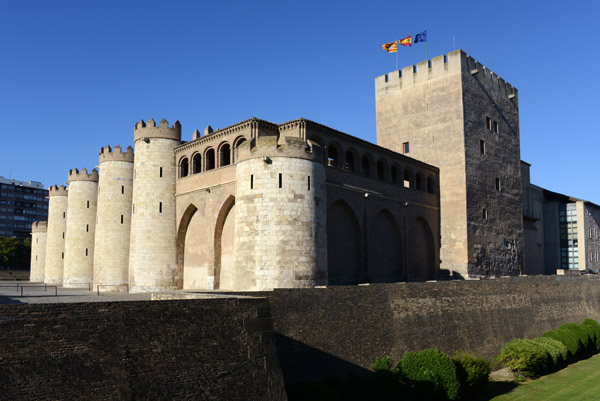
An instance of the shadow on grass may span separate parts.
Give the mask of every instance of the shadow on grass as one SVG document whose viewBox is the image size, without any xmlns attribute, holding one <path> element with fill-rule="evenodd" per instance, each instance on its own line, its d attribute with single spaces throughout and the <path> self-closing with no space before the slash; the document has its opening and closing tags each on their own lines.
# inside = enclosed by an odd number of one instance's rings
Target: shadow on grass
<svg viewBox="0 0 600 401">
<path fill-rule="evenodd" d="M 469 397 L 461 398 L 462 400 L 471 401 L 486 401 L 498 396 L 508 393 L 515 389 L 518 385 L 518 383 L 511 381 L 491 381 L 485 389 L 480 392 L 482 393 L 472 395 Z"/>
</svg>

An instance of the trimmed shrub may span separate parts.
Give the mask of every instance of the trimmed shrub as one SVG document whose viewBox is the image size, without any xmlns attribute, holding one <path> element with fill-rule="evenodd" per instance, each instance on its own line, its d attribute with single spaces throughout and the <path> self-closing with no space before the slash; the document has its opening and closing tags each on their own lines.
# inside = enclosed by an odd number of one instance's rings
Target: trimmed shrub
<svg viewBox="0 0 600 401">
<path fill-rule="evenodd" d="M 402 376 L 407 382 L 411 383 L 423 398 L 430 396 L 446 397 L 451 400 L 455 400 L 459 397 L 460 383 L 458 379 L 455 365 L 447 355 L 437 349 L 426 349 L 418 353 L 414 352 L 407 352 L 400 363 Z"/>
<path fill-rule="evenodd" d="M 559 341 L 549 337 L 538 337 L 532 340 L 537 343 L 541 346 L 545 348 L 552 360 L 553 366 L 557 367 L 563 365 L 567 361 L 568 357 L 568 351 L 564 344 Z"/>
<path fill-rule="evenodd" d="M 376 356 L 375 361 L 372 367 L 372 370 L 376 372 L 381 371 L 393 371 L 393 361 L 392 357 L 388 356 L 384 356 L 380 358 Z"/>
<path fill-rule="evenodd" d="M 551 357 L 543 346 L 531 340 L 516 339 L 510 341 L 504 345 L 498 358 L 506 364 L 509 369 L 518 377 L 535 377 L 551 366 Z"/>
<path fill-rule="evenodd" d="M 543 334 L 542 337 L 547 337 L 552 338 L 564 344 L 567 349 L 569 353 L 569 358 L 574 357 L 578 355 L 580 351 L 581 345 L 576 335 L 572 331 L 563 329 L 561 330 L 549 331 Z"/>
<path fill-rule="evenodd" d="M 458 351 L 454 356 L 452 360 L 456 367 L 458 376 L 461 386 L 461 394 L 470 394 L 487 386 L 489 382 L 489 376 L 491 372 L 491 366 L 490 362 L 480 357 L 478 357 Z"/>
<path fill-rule="evenodd" d="M 595 349 L 596 351 L 600 351 L 600 324 L 594 320 L 589 318 L 585 320 L 584 321 L 581 326 L 589 332 L 593 332 L 595 341 L 594 343 Z"/>
<path fill-rule="evenodd" d="M 589 348 L 590 343 L 590 339 L 586 331 L 576 323 L 567 323 L 559 326 L 558 330 L 570 330 L 576 335 L 582 346 L 582 349 L 580 349 L 580 354 Z"/>
</svg>

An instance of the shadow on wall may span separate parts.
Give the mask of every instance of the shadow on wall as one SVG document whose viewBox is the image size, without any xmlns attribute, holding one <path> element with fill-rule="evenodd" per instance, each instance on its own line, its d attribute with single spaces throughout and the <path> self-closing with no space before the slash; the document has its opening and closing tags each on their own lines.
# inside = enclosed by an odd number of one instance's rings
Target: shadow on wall
<svg viewBox="0 0 600 401">
<path fill-rule="evenodd" d="M 276 332 L 275 340 L 277 348 L 277 354 L 281 367 L 284 379 L 285 385 L 288 386 L 295 383 L 300 377 L 302 381 L 312 381 L 319 382 L 328 377 L 334 377 L 345 378 L 350 374 L 364 375 L 370 372 L 369 370 L 312 347 L 308 345 Z"/>
</svg>

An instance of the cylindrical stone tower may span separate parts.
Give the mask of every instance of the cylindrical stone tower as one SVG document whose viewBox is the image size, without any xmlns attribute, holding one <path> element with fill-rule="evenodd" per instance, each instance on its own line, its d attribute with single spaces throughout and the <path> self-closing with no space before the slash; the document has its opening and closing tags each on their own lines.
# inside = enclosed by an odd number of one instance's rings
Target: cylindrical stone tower
<svg viewBox="0 0 600 401">
<path fill-rule="evenodd" d="M 299 138 L 286 137 L 279 144 L 275 136 L 257 138 L 256 142 L 248 141 L 241 145 L 238 152 L 238 163 L 236 167 L 235 258 L 235 268 L 244 267 L 235 277 L 234 289 L 255 290 L 266 290 L 276 288 L 312 287 L 327 284 L 326 192 L 324 158 L 321 148 L 307 149 L 305 141 Z"/>
<path fill-rule="evenodd" d="M 37 221 L 32 224 L 32 228 L 31 253 L 30 282 L 44 282 L 45 275 L 44 270 L 46 250 L 47 228 L 47 221 Z"/>
<path fill-rule="evenodd" d="M 48 284 L 63 285 L 64 259 L 66 228 L 66 219 L 68 199 L 68 192 L 65 186 L 54 186 L 49 188 L 49 198 L 48 219 L 44 276 L 44 282 Z"/>
<path fill-rule="evenodd" d="M 135 153 L 129 270 L 129 283 L 131 292 L 146 292 L 182 288 L 183 281 L 182 274 L 178 272 L 176 257 L 176 232 L 175 191 L 176 169 L 174 147 L 181 143 L 181 125 L 177 120 L 170 129 L 167 121 L 163 119 L 158 127 L 152 119 L 146 124 L 143 120 L 135 124 L 134 135 Z"/>
<path fill-rule="evenodd" d="M 67 214 L 67 228 L 65 244 L 65 253 L 63 286 L 69 288 L 88 288 L 92 283 L 94 255 L 94 238 L 96 218 L 98 183 L 98 172 L 94 169 L 89 175 L 84 167 L 80 173 L 76 168 L 69 171 L 69 190 Z"/>
<path fill-rule="evenodd" d="M 131 222 L 134 154 L 132 148 L 128 147 L 126 152 L 121 152 L 121 148 L 118 144 L 113 150 L 108 146 L 100 149 L 99 159 L 100 175 L 99 173 L 98 192 L 97 221 L 95 232 L 95 240 L 93 278 L 93 288 L 102 291 L 126 291 L 128 282 L 130 235 Z"/>
</svg>

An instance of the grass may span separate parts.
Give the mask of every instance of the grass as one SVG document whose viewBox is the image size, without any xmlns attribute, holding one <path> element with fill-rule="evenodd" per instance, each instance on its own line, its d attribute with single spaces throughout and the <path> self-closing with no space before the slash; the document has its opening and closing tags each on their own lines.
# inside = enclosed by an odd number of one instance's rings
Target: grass
<svg viewBox="0 0 600 401">
<path fill-rule="evenodd" d="M 600 353 L 588 359 L 580 361 L 571 365 L 566 368 L 538 379 L 520 383 L 507 393 L 491 398 L 494 401 L 557 401 L 600 400 Z"/>
</svg>

